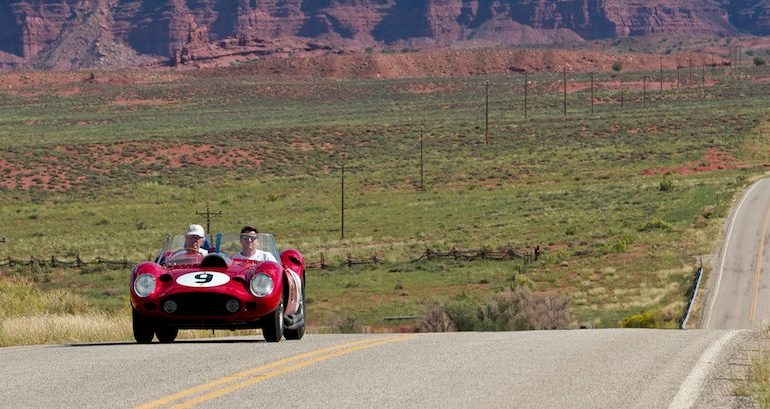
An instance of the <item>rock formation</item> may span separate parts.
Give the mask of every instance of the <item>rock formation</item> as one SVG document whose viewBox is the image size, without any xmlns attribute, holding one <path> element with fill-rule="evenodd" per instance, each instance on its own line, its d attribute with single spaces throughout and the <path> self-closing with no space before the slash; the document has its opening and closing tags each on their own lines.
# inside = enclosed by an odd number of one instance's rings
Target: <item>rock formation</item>
<svg viewBox="0 0 770 409">
<path fill-rule="evenodd" d="M 760 35 L 770 34 L 770 0 L 365 0 L 25 0 L 0 0 L 0 68 L 26 65 L 41 68 L 63 68 L 122 66 L 153 63 L 180 64 L 226 56 L 300 52 L 318 50 L 362 50 L 369 47 L 428 47 L 453 45 L 459 42 L 483 41 L 487 44 L 541 44 L 657 34 L 697 36 L 724 36 L 742 33 Z"/>
</svg>

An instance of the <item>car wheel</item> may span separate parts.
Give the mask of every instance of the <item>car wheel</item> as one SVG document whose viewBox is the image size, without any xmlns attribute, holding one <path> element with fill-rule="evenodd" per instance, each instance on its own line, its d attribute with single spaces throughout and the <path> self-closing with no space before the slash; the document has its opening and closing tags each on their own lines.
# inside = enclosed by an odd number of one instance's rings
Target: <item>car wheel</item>
<svg viewBox="0 0 770 409">
<path fill-rule="evenodd" d="M 284 306 L 283 297 L 282 295 L 278 306 L 273 313 L 268 316 L 263 326 L 262 331 L 264 337 L 267 342 L 279 342 L 283 335 L 283 322 Z"/>
<path fill-rule="evenodd" d="M 155 330 L 153 326 L 151 321 L 143 317 L 132 308 L 132 320 L 133 334 L 135 339 L 137 343 L 144 344 L 151 343 L 153 338 L 155 334 Z"/>
<path fill-rule="evenodd" d="M 178 329 L 170 327 L 159 327 L 156 331 L 156 335 L 160 343 L 169 343 L 173 342 L 176 338 L 178 334 Z"/>
<path fill-rule="evenodd" d="M 294 329 L 284 329 L 284 337 L 288 340 L 297 340 L 301 339 L 304 335 L 305 331 L 305 311 L 304 288 L 303 284 L 302 299 L 300 305 L 300 311 L 297 313 L 303 318 L 303 323 L 301 326 Z"/>
</svg>

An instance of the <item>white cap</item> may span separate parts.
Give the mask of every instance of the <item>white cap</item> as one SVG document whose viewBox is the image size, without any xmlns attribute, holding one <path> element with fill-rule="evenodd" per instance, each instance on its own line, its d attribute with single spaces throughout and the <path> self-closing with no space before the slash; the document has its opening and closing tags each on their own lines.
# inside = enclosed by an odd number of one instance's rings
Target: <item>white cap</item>
<svg viewBox="0 0 770 409">
<path fill-rule="evenodd" d="M 186 235 L 189 236 L 194 236 L 205 237 L 205 233 L 204 230 L 202 226 L 197 224 L 190 224 L 187 231 Z"/>
</svg>

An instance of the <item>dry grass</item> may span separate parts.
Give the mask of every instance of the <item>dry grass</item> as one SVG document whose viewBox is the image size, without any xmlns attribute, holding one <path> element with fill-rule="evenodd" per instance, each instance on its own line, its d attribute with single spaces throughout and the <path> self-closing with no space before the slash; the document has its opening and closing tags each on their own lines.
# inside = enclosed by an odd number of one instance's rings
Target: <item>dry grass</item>
<svg viewBox="0 0 770 409">
<path fill-rule="evenodd" d="M 88 342 L 127 341 L 132 339 L 130 316 L 112 316 L 105 314 L 94 313 L 86 315 L 56 314 L 48 314 L 7 318 L 0 320 L 0 346 Z"/>
<path fill-rule="evenodd" d="M 756 400 L 759 404 L 760 408 L 765 409 L 770 408 L 770 353 L 764 352 L 752 358 L 752 363 L 747 375 L 746 381 L 736 386 L 735 391 L 736 395 L 750 397 Z"/>
<path fill-rule="evenodd" d="M 76 314 L 47 314 L 6 318 L 0 319 L 0 347 L 8 346 L 27 345 L 83 343 L 102 342 L 133 342 L 131 317 L 127 315 L 113 315 L 100 313 Z M 191 331 L 180 331 L 178 339 L 191 339 L 236 336 L 259 336 L 257 330 L 227 331 L 189 330 Z"/>
</svg>

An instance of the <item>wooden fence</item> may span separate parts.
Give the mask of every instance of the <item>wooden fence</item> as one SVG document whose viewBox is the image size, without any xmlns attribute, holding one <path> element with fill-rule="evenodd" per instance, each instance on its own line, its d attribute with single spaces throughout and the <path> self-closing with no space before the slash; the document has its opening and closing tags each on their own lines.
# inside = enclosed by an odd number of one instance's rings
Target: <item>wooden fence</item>
<svg viewBox="0 0 770 409">
<path fill-rule="evenodd" d="M 519 251 L 509 245 L 497 250 L 491 250 L 483 247 L 479 249 L 459 249 L 453 246 L 450 250 L 442 251 L 426 248 L 423 254 L 410 262 L 418 262 L 427 260 L 448 259 L 471 261 L 480 260 L 522 260 L 526 265 L 538 259 L 540 252 L 539 246 L 527 251 Z M 0 260 L 0 267 L 8 266 L 65 268 L 81 268 L 97 265 L 112 268 L 122 268 L 127 269 L 138 263 L 134 261 L 130 261 L 125 258 L 121 260 L 110 260 L 98 257 L 92 260 L 85 260 L 77 256 L 73 259 L 63 259 L 52 256 L 48 258 L 31 257 L 27 259 L 16 259 L 8 257 Z M 319 261 L 306 263 L 306 268 L 317 269 L 326 269 L 334 267 L 351 267 L 357 265 L 366 265 L 383 264 L 386 262 L 380 257 L 375 255 L 368 257 L 354 257 L 349 254 L 340 264 L 331 265 L 322 253 Z"/>
</svg>

